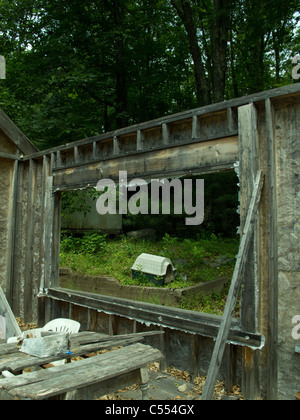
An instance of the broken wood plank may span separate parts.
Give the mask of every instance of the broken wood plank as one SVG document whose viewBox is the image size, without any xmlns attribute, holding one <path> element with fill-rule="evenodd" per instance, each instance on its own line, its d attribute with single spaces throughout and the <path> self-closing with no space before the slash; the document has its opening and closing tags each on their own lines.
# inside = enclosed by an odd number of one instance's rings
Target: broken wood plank
<svg viewBox="0 0 300 420">
<path fill-rule="evenodd" d="M 94 343 L 105 343 L 109 342 L 113 343 L 121 340 L 125 340 L 137 339 L 141 340 L 146 337 L 157 335 L 161 335 L 164 334 L 164 331 L 157 330 L 159 331 L 142 332 L 140 333 L 127 334 L 121 335 L 109 336 L 105 334 L 99 334 L 91 332 L 74 334 L 70 336 L 70 349 L 75 348 L 81 345 L 86 345 Z"/>
<path fill-rule="evenodd" d="M 237 300 L 241 284 L 243 271 L 245 266 L 254 228 L 254 223 L 257 218 L 263 184 L 263 176 L 262 171 L 259 171 L 257 175 L 247 217 L 235 268 L 231 284 L 226 303 L 225 308 L 216 343 L 214 349 L 202 397 L 202 400 L 211 400 L 213 395 L 216 380 L 222 361 L 232 320 L 232 316 Z"/>
<path fill-rule="evenodd" d="M 59 354 L 55 356 L 43 357 L 37 357 L 19 352 L 18 346 L 15 344 L 5 345 L 0 345 L 0 373 L 5 370 L 8 370 L 15 373 L 32 366 L 40 366 L 62 359 L 69 359 L 87 354 L 122 346 L 128 346 L 139 342 L 144 338 L 143 334 L 134 334 L 119 336 L 109 337 L 105 340 L 89 343 L 93 338 L 88 339 L 87 344 L 80 345 L 72 335 L 70 337 L 70 353 L 64 354 Z M 101 338 L 102 334 L 98 334 L 94 333 L 98 339 Z M 158 335 L 162 332 L 158 331 Z M 8 353 L 11 357 L 7 357 Z M 86 333 L 82 336 L 85 337 Z M 81 333 L 77 334 L 80 336 Z"/>
<path fill-rule="evenodd" d="M 16 320 L 4 293 L 0 285 L 0 315 L 4 317 L 6 326 L 5 337 L 3 338 L 7 338 L 17 336 L 21 334 L 21 331 Z"/>
</svg>

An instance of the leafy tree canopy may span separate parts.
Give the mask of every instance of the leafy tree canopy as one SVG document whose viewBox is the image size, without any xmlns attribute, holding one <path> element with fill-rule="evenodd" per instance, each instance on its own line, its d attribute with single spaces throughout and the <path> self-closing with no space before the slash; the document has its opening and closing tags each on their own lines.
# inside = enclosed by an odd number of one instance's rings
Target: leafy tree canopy
<svg viewBox="0 0 300 420">
<path fill-rule="evenodd" d="M 299 17 L 299 0 L 84 0 L 0 0 L 0 52 L 7 60 L 7 80 L 0 80 L 0 106 L 20 127 L 33 142 L 41 149 L 66 143 L 175 112 L 291 83 L 291 57 L 299 52 L 300 34 L 298 25 Z"/>
</svg>

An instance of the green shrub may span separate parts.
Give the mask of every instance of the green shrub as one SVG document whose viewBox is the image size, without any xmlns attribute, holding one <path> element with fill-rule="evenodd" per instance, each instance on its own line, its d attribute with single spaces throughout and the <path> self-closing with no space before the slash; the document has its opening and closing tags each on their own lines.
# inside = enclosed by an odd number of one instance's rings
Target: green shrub
<svg viewBox="0 0 300 420">
<path fill-rule="evenodd" d="M 65 253 L 91 255 L 101 253 L 106 248 L 106 243 L 107 235 L 101 235 L 97 233 L 87 233 L 82 236 L 84 237 L 76 237 L 72 235 L 68 235 L 64 232 L 62 236 L 61 243 L 61 252 Z"/>
</svg>

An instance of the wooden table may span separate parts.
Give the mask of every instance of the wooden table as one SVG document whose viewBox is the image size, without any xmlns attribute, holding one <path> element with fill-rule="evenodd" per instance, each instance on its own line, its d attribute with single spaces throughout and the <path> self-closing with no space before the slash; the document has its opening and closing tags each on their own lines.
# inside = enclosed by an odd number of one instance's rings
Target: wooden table
<svg viewBox="0 0 300 420">
<path fill-rule="evenodd" d="M 143 396 L 143 399 L 147 399 L 147 388 L 148 378 L 146 366 L 151 362 L 162 360 L 163 356 L 160 351 L 139 342 L 148 333 L 134 334 L 110 337 L 102 334 L 86 332 L 70 335 L 70 347 L 73 354 L 47 358 L 40 358 L 21 353 L 16 344 L 0 344 L 0 373 L 4 371 L 12 372 L 14 376 L 7 378 L 0 379 L 0 400 L 19 399 L 30 399 L 34 400 L 45 399 L 91 399 L 105 395 L 136 383 L 140 383 Z M 70 363 L 47 369 L 36 370 L 30 373 L 22 373 L 24 369 L 41 366 L 54 361 L 89 354 L 89 357 Z M 125 346 L 103 354 L 94 354 L 98 351 L 121 346 Z M 161 332 L 152 332 L 156 334 Z"/>
</svg>

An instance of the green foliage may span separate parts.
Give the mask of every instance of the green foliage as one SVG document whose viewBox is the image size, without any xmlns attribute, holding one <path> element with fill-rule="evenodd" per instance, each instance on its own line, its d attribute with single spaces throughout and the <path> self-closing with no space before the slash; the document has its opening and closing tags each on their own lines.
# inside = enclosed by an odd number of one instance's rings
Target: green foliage
<svg viewBox="0 0 300 420">
<path fill-rule="evenodd" d="M 178 288 L 185 287 L 203 282 L 207 282 L 219 277 L 224 276 L 231 278 L 234 264 L 225 265 L 221 267 L 210 267 L 207 263 L 218 256 L 223 255 L 234 258 L 238 252 L 239 240 L 232 239 L 191 240 L 187 239 L 183 241 L 166 235 L 161 241 L 154 242 L 140 241 L 133 242 L 123 235 L 120 239 L 108 240 L 105 236 L 97 234 L 87 235 L 81 238 L 63 234 L 61 244 L 61 266 L 70 267 L 82 274 L 114 276 L 124 284 L 143 284 L 154 285 L 145 278 L 132 279 L 131 268 L 138 256 L 144 253 L 169 257 L 173 262 L 179 259 L 187 261 L 184 265 L 177 267 L 177 279 L 167 287 Z M 182 274 L 187 275 L 187 281 L 181 279 Z M 102 258 L 97 258 L 100 253 Z"/>
<path fill-rule="evenodd" d="M 234 262 L 217 267 L 210 267 L 207 263 L 220 255 L 226 255 L 234 258 L 238 251 L 239 241 L 231 239 L 217 239 L 214 235 L 211 239 L 201 240 L 186 239 L 182 241 L 167 234 L 162 240 L 157 242 L 137 241 L 133 242 L 124 235 L 117 239 L 108 241 L 97 234 L 89 235 L 79 238 L 63 234 L 61 244 L 60 265 L 73 270 L 81 274 L 115 277 L 124 285 L 133 285 L 151 287 L 155 286 L 143 272 L 134 279 L 132 277 L 131 268 L 139 255 L 144 252 L 152 254 L 165 256 L 174 261 L 178 259 L 187 261 L 184 265 L 177 267 L 177 276 L 175 281 L 165 287 L 174 289 L 183 288 L 204 282 L 208 282 L 217 278 L 224 276 L 231 280 L 234 267 Z M 201 293 L 189 298 L 182 298 L 180 303 L 181 308 L 220 315 L 223 311 L 228 291 L 226 289 L 221 293 L 213 293 L 207 296 Z M 187 276 L 187 280 L 183 280 L 183 275 Z M 160 280 L 159 276 L 156 280 Z"/>
<path fill-rule="evenodd" d="M 93 255 L 102 253 L 105 249 L 106 245 L 106 241 L 107 235 L 101 235 L 97 233 L 89 233 L 85 234 L 81 237 L 74 237 L 76 236 L 66 234 L 66 232 L 62 232 L 61 247 L 61 253 L 66 254 L 72 254 Z"/>
<path fill-rule="evenodd" d="M 299 0 L 269 0 L 262 2 L 258 0 L 247 0 L 218 2 L 214 1 L 150 0 L 95 1 L 67 0 L 54 1 L 38 0 L 22 0 L 16 1 L 0 0 L 0 53 L 5 56 L 7 64 L 7 79 L 0 82 L 0 106 L 41 150 L 99 134 L 126 125 L 137 123 L 195 107 L 203 102 L 199 94 L 207 86 L 210 101 L 228 99 L 293 82 L 291 75 L 291 57 L 299 52 L 299 33 L 298 20 Z M 189 6 L 191 19 L 188 25 L 181 5 Z M 203 67 L 201 83 L 197 77 L 199 65 Z M 190 27 L 194 30 L 195 38 L 191 37 Z"/>
</svg>

